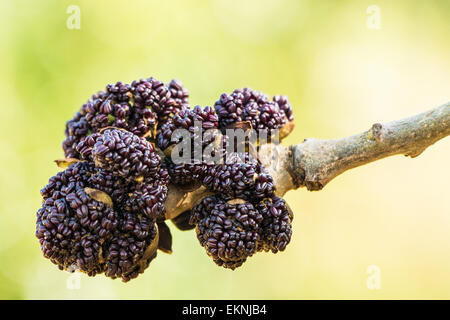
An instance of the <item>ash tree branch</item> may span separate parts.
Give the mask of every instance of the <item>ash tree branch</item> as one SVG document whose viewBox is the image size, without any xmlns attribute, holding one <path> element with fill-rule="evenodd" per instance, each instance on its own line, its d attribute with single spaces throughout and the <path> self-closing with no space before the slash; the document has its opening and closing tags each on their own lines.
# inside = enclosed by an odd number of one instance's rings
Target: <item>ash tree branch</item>
<svg viewBox="0 0 450 320">
<path fill-rule="evenodd" d="M 281 145 L 263 145 L 259 153 L 261 161 L 271 173 L 274 179 L 276 187 L 276 193 L 280 196 L 290 190 L 305 187 L 311 191 L 320 190 L 335 177 L 348 170 L 389 156 L 401 154 L 414 158 L 421 154 L 426 148 L 450 134 L 450 102 L 441 106 L 423 113 L 408 118 L 386 123 L 376 123 L 368 130 L 358 134 L 338 139 L 326 140 L 312 138 L 306 139 L 302 143 L 285 147 Z M 188 192 L 171 185 L 166 203 L 166 218 L 171 219 L 191 208 L 194 203 L 208 194 L 207 190 L 202 187 L 194 191 Z"/>
<path fill-rule="evenodd" d="M 368 130 L 359 134 L 339 139 L 332 140 L 306 139 L 303 143 L 291 146 L 293 162 L 292 166 L 293 178 L 298 186 L 304 186 L 309 190 L 320 190 L 330 181 L 340 174 L 348 170 L 389 156 L 401 154 L 414 158 L 422 153 L 426 148 L 450 134 L 450 102 L 439 107 L 412 117 L 386 123 L 376 123 Z"/>
</svg>

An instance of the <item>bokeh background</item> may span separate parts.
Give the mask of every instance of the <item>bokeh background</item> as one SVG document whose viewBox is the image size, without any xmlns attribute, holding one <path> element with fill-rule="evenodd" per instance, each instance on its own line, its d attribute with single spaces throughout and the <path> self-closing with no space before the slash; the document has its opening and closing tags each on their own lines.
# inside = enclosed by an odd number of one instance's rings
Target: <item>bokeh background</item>
<svg viewBox="0 0 450 320">
<path fill-rule="evenodd" d="M 397 156 L 358 168 L 339 176 L 322 191 L 313 193 L 300 188 L 285 195 L 295 214 L 293 239 L 286 251 L 278 254 L 257 254 L 235 272 L 216 267 L 198 244 L 194 232 L 181 232 L 173 228 L 174 254 L 161 253 L 144 274 L 127 284 L 100 276 L 93 278 L 81 275 L 79 287 L 66 284 L 74 279 L 42 257 L 34 232 L 35 214 L 41 203 L 39 191 L 58 170 L 52 161 L 62 157 L 63 126 L 92 93 L 117 80 L 127 81 L 150 76 L 166 81 L 180 78 L 191 92 L 191 104 L 213 105 L 221 93 L 246 86 L 272 94 L 287 94 L 294 106 L 296 129 L 284 144 L 299 143 L 306 137 L 335 138 L 366 130 L 373 122 L 393 120 L 418 113 L 447 102 L 450 98 L 450 1 L 380 1 L 219 0 L 203 1 L 39 1 L 0 1 L 0 85 L 2 126 L 0 141 L 0 299 L 89 299 L 93 298 L 160 299 L 304 299 L 349 299 L 450 298 L 450 139 L 438 142 L 415 160 Z M 67 29 L 67 9 L 69 5 L 78 5 L 81 11 L 81 29 Z M 373 14 L 366 11 L 371 4 L 379 7 L 381 29 L 370 29 L 366 22 Z M 372 290 L 366 285 L 372 275 L 368 270 L 380 270 L 380 288 Z"/>
</svg>

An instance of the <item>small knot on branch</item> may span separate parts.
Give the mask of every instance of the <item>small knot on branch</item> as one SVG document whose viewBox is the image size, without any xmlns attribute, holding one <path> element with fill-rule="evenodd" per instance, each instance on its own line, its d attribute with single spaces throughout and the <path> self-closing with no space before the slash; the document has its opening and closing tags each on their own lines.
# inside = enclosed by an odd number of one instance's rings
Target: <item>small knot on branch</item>
<svg viewBox="0 0 450 320">
<path fill-rule="evenodd" d="M 382 124 L 380 123 L 376 123 L 372 126 L 371 130 L 373 137 L 376 141 L 380 142 L 384 139 L 382 139 L 383 129 L 384 129 Z"/>
</svg>

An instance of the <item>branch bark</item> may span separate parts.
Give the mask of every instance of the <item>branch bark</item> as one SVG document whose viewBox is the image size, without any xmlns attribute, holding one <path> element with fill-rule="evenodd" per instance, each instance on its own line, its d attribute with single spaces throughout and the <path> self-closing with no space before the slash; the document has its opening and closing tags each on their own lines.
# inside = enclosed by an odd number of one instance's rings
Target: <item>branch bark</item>
<svg viewBox="0 0 450 320">
<path fill-rule="evenodd" d="M 418 115 L 396 121 L 385 123 L 376 123 L 368 130 L 358 134 L 338 139 L 326 140 L 312 138 L 306 139 L 299 144 L 286 147 L 281 145 L 266 144 L 262 146 L 259 155 L 261 161 L 273 176 L 276 187 L 276 193 L 281 196 L 290 190 L 305 187 L 311 191 L 320 190 L 335 177 L 348 170 L 389 156 L 401 154 L 414 158 L 421 154 L 426 148 L 450 134 L 450 102 L 441 106 Z M 203 187 L 191 192 L 187 192 L 172 185 L 169 189 L 169 195 L 166 201 L 167 219 L 171 219 L 183 212 L 189 210 L 195 202 L 208 194 L 207 190 Z"/>
</svg>

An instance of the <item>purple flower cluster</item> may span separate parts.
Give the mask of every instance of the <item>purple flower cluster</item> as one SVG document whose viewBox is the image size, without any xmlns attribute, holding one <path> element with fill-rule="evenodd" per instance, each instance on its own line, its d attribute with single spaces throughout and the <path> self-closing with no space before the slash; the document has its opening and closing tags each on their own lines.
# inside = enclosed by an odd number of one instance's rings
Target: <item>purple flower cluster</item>
<svg viewBox="0 0 450 320">
<path fill-rule="evenodd" d="M 99 196 L 108 197 L 103 191 L 92 188 L 99 186 L 94 182 L 102 179 L 102 172 L 89 162 L 80 162 L 71 165 L 65 170 L 50 178 L 49 182 L 41 191 L 43 198 L 43 204 L 37 213 L 36 236 L 39 240 L 43 254 L 62 270 L 74 271 L 79 270 L 91 276 L 101 273 L 113 278 L 119 277 L 126 281 L 136 277 L 142 272 L 157 252 L 152 252 L 150 257 L 145 255 L 146 248 L 156 239 L 156 227 L 153 220 L 138 212 L 130 212 L 121 207 L 119 203 L 113 200 L 109 203 Z M 125 185 L 121 185 L 119 192 L 125 194 L 127 190 Z"/>
<path fill-rule="evenodd" d="M 77 144 L 85 137 L 106 127 L 122 128 L 140 137 L 153 135 L 155 130 L 172 116 L 182 110 L 189 108 L 188 99 L 188 92 L 179 80 L 174 80 L 168 85 L 151 77 L 135 81 L 131 85 L 120 82 L 106 86 L 105 91 L 101 91 L 91 97 L 67 124 L 65 132 L 66 138 L 62 145 L 66 158 L 78 158 L 79 154 L 76 150 Z"/>
<path fill-rule="evenodd" d="M 197 238 L 208 254 L 216 264 L 225 268 L 234 269 L 241 266 L 249 257 L 258 252 L 270 250 L 275 253 L 284 250 L 290 241 L 292 233 L 291 224 L 293 217 L 286 203 L 280 198 L 275 196 L 255 203 L 255 199 L 250 200 L 236 199 L 229 200 L 221 195 L 217 194 L 203 199 L 192 211 L 190 223 L 196 225 Z"/>
<path fill-rule="evenodd" d="M 275 188 L 273 183 L 273 179 L 264 167 L 248 153 L 242 154 L 233 153 L 228 155 L 223 163 L 208 167 L 203 177 L 202 184 L 210 190 L 214 192 L 224 194 L 231 198 L 246 197 L 259 199 L 272 196 Z"/>
<path fill-rule="evenodd" d="M 103 274 L 113 279 L 120 278 L 126 282 L 144 272 L 159 250 L 170 253 L 172 242 L 170 230 L 164 221 L 166 217 L 165 203 L 170 183 L 194 190 L 202 185 L 211 194 L 203 199 L 191 209 L 172 219 L 175 226 L 182 230 L 196 229 L 198 241 L 217 265 L 232 269 L 239 267 L 253 254 L 263 251 L 282 252 L 291 240 L 293 215 L 285 201 L 276 195 L 273 178 L 246 144 L 243 151 L 234 146 L 231 151 L 226 148 L 237 138 L 226 135 L 226 128 L 267 129 L 269 134 L 293 122 L 292 108 L 286 96 L 274 96 L 272 101 L 263 93 L 246 88 L 236 90 L 230 94 L 222 94 L 214 107 L 189 107 L 189 92 L 178 79 L 166 84 L 152 77 L 134 81 L 130 84 L 119 82 L 107 85 L 105 89 L 93 95 L 66 125 L 63 149 L 68 167 L 51 178 L 41 192 L 43 203 L 37 212 L 36 233 L 43 255 L 63 270 L 73 271 L 78 270 L 92 276 Z M 183 142 L 187 145 L 187 149 L 176 149 Z M 207 150 L 211 159 L 203 158 Z M 259 144 L 268 142 L 259 138 Z"/>
<path fill-rule="evenodd" d="M 163 150 L 168 150 L 179 143 L 184 139 L 189 139 L 190 155 L 178 154 L 178 156 L 189 160 L 182 163 L 177 163 L 173 157 L 167 160 L 167 166 L 172 183 L 183 185 L 194 183 L 203 177 L 209 164 L 201 158 L 197 162 L 193 161 L 196 157 L 196 150 L 200 151 L 200 157 L 202 157 L 204 148 L 218 141 L 218 147 L 212 150 L 211 155 L 213 156 L 215 152 L 222 153 L 224 149 L 223 146 L 224 143 L 222 134 L 218 131 L 218 117 L 211 107 L 202 108 L 198 106 L 191 110 L 186 109 L 181 111 L 163 125 L 157 138 L 157 145 Z M 177 130 L 183 130 L 188 136 L 181 136 L 177 138 L 174 134 Z"/>
<path fill-rule="evenodd" d="M 48 184 L 41 191 L 44 201 L 37 214 L 36 234 L 41 244 L 41 248 L 45 256 L 64 270 L 79 270 L 92 276 L 101 273 L 113 278 L 121 278 L 125 281 L 135 278 L 147 268 L 151 260 L 155 257 L 158 239 L 156 221 L 164 218 L 169 179 L 168 173 L 161 165 L 161 159 L 149 142 L 127 131 L 112 128 L 84 137 L 76 148 L 84 161 L 73 164 L 50 179 Z M 154 250 L 149 249 L 156 242 Z"/>
<path fill-rule="evenodd" d="M 289 121 L 293 121 L 293 117 L 292 108 L 288 101 L 286 96 L 275 96 L 272 101 L 264 94 L 258 91 L 253 90 L 249 88 L 235 89 L 231 94 L 223 93 L 215 104 L 215 109 L 218 115 L 221 128 L 224 129 L 232 127 L 242 122 L 248 122 L 251 126 L 251 128 L 256 130 L 261 129 L 267 129 L 269 136 L 273 130 L 280 129 Z"/>
</svg>

